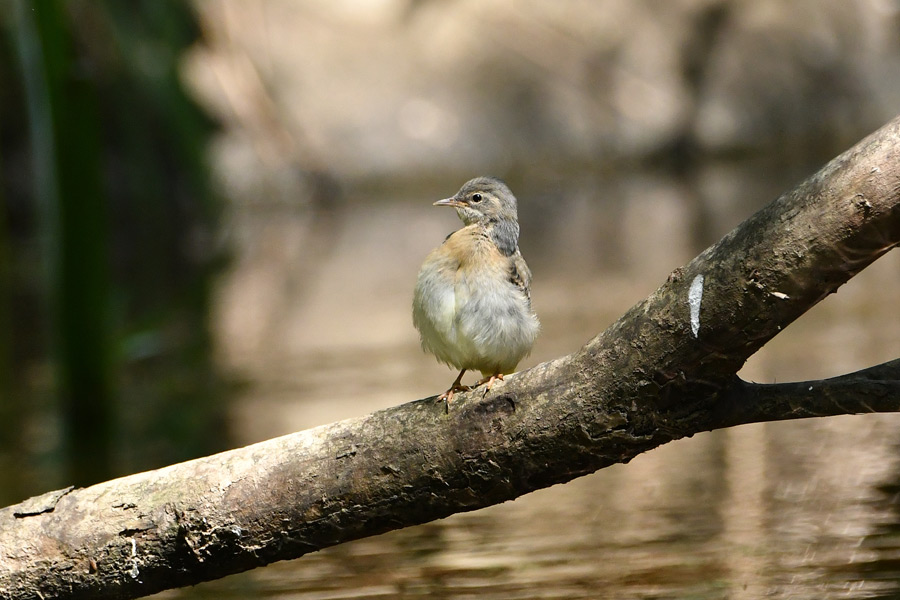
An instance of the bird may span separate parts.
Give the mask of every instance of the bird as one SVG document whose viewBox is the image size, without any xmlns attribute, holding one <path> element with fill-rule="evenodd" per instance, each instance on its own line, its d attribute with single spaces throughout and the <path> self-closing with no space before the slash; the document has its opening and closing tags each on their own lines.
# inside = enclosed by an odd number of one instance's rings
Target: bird
<svg viewBox="0 0 900 600">
<path fill-rule="evenodd" d="M 519 228 L 516 198 L 504 182 L 496 177 L 482 176 L 467 181 L 454 196 L 433 202 L 434 206 L 455 208 L 464 226 L 446 237 L 443 243 L 427 255 L 418 273 L 413 296 L 413 323 L 419 334 L 423 350 L 434 355 L 438 360 L 460 371 L 450 388 L 438 397 L 448 410 L 454 394 L 472 389 L 462 384 L 462 376 L 469 370 L 481 371 L 482 377 L 474 386 L 486 385 L 485 394 L 496 381 L 513 372 L 521 360 L 530 353 L 540 329 L 540 323 L 532 308 L 531 295 L 532 275 L 518 247 Z"/>
</svg>

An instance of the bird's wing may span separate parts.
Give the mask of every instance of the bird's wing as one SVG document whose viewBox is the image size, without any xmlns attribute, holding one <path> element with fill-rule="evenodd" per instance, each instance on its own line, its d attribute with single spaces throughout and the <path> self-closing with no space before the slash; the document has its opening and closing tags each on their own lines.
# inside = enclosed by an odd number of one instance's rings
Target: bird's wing
<svg viewBox="0 0 900 600">
<path fill-rule="evenodd" d="M 517 247 L 515 252 L 510 258 L 510 262 L 509 281 L 523 292 L 530 305 L 531 299 L 530 295 L 531 287 L 532 274 L 520 252 Z"/>
</svg>

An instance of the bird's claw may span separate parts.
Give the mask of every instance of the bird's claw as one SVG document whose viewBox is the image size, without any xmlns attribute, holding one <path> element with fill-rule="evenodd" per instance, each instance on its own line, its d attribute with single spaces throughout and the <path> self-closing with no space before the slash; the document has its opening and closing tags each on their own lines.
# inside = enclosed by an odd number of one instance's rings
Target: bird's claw
<svg viewBox="0 0 900 600">
<path fill-rule="evenodd" d="M 449 405 L 453 397 L 456 392 L 466 392 L 471 390 L 472 388 L 466 385 L 454 384 L 451 388 L 446 391 L 439 396 L 438 395 L 438 400 L 444 402 L 445 408 L 445 412 L 449 412 Z"/>
<path fill-rule="evenodd" d="M 483 385 L 485 386 L 484 392 L 485 396 L 490 390 L 494 383 L 499 380 L 504 380 L 503 373 L 497 373 L 479 380 L 472 387 L 459 383 L 465 370 L 463 370 L 448 390 L 437 397 L 438 401 L 444 401 L 445 413 L 449 413 L 449 405 L 455 393 L 460 392 L 466 392 Z"/>
<path fill-rule="evenodd" d="M 486 377 L 476 382 L 475 387 L 478 387 L 482 385 L 486 385 L 484 392 L 485 396 L 489 392 L 494 383 L 499 380 L 504 380 L 504 377 L 502 373 L 498 373 L 487 377 Z"/>
</svg>

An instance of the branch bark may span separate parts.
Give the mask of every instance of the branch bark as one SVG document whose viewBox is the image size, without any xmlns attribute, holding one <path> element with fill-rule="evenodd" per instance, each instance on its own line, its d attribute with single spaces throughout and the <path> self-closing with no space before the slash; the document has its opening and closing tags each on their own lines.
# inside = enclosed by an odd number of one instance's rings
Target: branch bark
<svg viewBox="0 0 900 600">
<path fill-rule="evenodd" d="M 735 375 L 746 359 L 782 329 L 900 241 L 900 117 L 826 165 L 821 171 L 750 218 L 683 268 L 676 269 L 658 290 L 574 354 L 544 363 L 495 385 L 488 395 L 477 391 L 456 396 L 448 415 L 432 397 L 224 453 L 80 489 L 59 490 L 0 511 L 0 598 L 131 598 L 227 575 L 348 541 L 494 504 L 628 460 L 653 447 L 702 431 L 756 421 L 861 412 L 900 410 L 900 360 L 826 381 L 765 386 L 743 382 Z"/>
</svg>

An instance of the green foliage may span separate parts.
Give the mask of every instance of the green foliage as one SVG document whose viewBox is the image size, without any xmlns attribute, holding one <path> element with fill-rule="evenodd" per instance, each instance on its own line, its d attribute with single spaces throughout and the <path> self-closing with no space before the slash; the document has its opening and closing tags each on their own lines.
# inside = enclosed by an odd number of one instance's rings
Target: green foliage
<svg viewBox="0 0 900 600">
<path fill-rule="evenodd" d="M 191 457 L 221 448 L 223 384 L 211 360 L 207 315 L 211 280 L 223 254 L 213 243 L 220 202 L 210 191 L 204 150 L 215 126 L 185 92 L 178 73 L 179 57 L 196 41 L 197 33 L 188 4 L 172 2 L 16 1 L 1 33 L 13 54 L 0 54 L 0 101 L 0 127 L 7 132 L 0 150 L 11 162 L 31 175 L 3 180 L 9 223 L 0 222 L 0 286 L 3 282 L 3 240 L 10 240 L 9 281 L 7 300 L 8 326 L 2 321 L 4 294 L 0 295 L 0 370 L 19 364 L 0 399 L 22 425 L 61 423 L 59 440 L 32 440 L 35 447 L 51 448 L 43 455 L 64 458 L 52 471 L 61 473 L 61 482 L 83 484 L 118 474 Z M 28 371 L 53 374 L 49 379 L 24 377 Z M 29 335 L 42 341 L 18 343 Z M 3 339 L 13 351 L 3 356 Z"/>
</svg>

